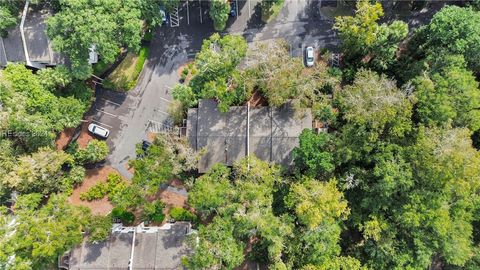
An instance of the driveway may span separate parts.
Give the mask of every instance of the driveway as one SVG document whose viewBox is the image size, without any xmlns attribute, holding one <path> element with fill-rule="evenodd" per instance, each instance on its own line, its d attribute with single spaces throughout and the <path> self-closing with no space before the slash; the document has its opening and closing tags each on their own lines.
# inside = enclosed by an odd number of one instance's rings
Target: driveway
<svg viewBox="0 0 480 270">
<path fill-rule="evenodd" d="M 114 168 L 127 178 L 131 178 L 132 174 L 127 169 L 128 160 L 135 158 L 135 144 L 146 138 L 149 131 L 157 132 L 169 127 L 170 123 L 167 111 L 168 105 L 172 99 L 170 90 L 178 81 L 177 69 L 189 59 L 193 59 L 201 46 L 202 40 L 210 36 L 213 32 L 212 22 L 208 16 L 208 2 L 200 0 L 187 3 L 183 2 L 175 19 L 178 23 L 178 27 L 163 26 L 158 28 L 150 46 L 150 55 L 146 62 L 136 87 L 128 93 L 120 93 L 101 89 L 97 89 L 96 101 L 91 111 L 93 121 L 110 129 L 111 134 L 107 141 L 111 149 L 106 163 Z M 242 34 L 248 42 L 281 38 L 286 39 L 291 45 L 292 56 L 301 56 L 305 46 L 313 46 L 319 48 L 327 48 L 334 51 L 338 49 L 338 38 L 332 28 L 333 22 L 320 14 L 320 0 L 285 0 L 285 5 L 278 17 L 267 24 L 261 23 L 259 0 L 244 1 L 238 0 L 232 0 L 238 2 L 238 17 L 228 19 L 227 30 L 221 34 Z"/>
</svg>

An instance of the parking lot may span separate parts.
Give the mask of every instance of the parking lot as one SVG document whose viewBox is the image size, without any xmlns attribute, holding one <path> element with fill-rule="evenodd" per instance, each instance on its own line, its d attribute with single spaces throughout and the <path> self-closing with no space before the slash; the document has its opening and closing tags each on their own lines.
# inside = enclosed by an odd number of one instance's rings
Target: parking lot
<svg viewBox="0 0 480 270">
<path fill-rule="evenodd" d="M 172 99 L 171 90 L 178 82 L 179 78 L 178 69 L 194 57 L 201 47 L 202 41 L 213 33 L 213 23 L 209 16 L 209 2 L 205 0 L 195 0 L 190 2 L 182 1 L 177 10 L 171 14 L 169 23 L 158 28 L 150 45 L 150 54 L 139 78 L 137 86 L 128 92 L 118 92 L 103 90 L 100 85 L 96 91 L 96 100 L 89 113 L 88 119 L 97 124 L 111 131 L 107 142 L 110 148 L 110 154 L 106 162 L 129 179 L 132 175 L 128 168 L 128 161 L 135 158 L 135 145 L 143 140 L 148 138 L 150 133 L 157 133 L 172 129 L 172 122 L 168 114 L 168 107 Z M 282 38 L 287 40 L 291 45 L 291 55 L 296 56 L 301 56 L 305 46 L 322 47 L 326 44 L 335 44 L 335 39 L 331 31 L 331 22 L 322 20 L 318 17 L 310 17 L 306 20 L 306 15 L 316 12 L 315 0 L 300 1 L 296 0 L 287 0 L 279 18 L 267 24 L 263 24 L 260 19 L 259 0 L 244 1 L 235 0 L 237 11 L 235 16 L 230 16 L 227 22 L 227 28 L 222 34 L 229 33 L 243 35 L 249 42 Z"/>
</svg>

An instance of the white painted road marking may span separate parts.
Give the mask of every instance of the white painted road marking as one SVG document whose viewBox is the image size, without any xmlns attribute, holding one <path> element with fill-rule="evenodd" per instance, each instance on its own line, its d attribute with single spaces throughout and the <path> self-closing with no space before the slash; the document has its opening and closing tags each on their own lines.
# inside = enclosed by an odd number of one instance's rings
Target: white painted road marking
<svg viewBox="0 0 480 270">
<path fill-rule="evenodd" d="M 117 115 L 101 110 L 97 109 L 95 109 L 99 112 L 104 113 L 113 117 L 117 117 Z"/>
<path fill-rule="evenodd" d="M 104 98 L 100 98 L 106 102 L 111 103 L 117 106 L 121 106 L 121 104 L 108 100 Z"/>
<path fill-rule="evenodd" d="M 159 98 L 169 103 L 172 103 L 172 101 L 162 97 Z"/>
</svg>

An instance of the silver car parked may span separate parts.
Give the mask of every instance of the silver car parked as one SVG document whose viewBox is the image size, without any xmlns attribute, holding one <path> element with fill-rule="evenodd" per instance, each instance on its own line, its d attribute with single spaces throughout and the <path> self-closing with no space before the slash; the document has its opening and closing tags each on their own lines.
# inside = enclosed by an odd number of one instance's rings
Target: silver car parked
<svg viewBox="0 0 480 270">
<path fill-rule="evenodd" d="M 93 134 L 96 135 L 105 139 L 107 138 L 109 134 L 109 130 L 98 125 L 93 123 L 92 123 L 88 126 L 88 130 Z"/>
<path fill-rule="evenodd" d="M 305 62 L 307 67 L 310 67 L 314 66 L 315 62 L 314 55 L 314 51 L 313 47 L 310 46 L 306 48 L 305 55 Z"/>
</svg>

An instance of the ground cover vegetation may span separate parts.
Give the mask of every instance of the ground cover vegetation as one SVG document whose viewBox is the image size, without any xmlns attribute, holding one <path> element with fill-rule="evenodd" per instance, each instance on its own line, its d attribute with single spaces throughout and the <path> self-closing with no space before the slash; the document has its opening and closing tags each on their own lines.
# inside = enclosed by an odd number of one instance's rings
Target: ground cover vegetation
<svg viewBox="0 0 480 270">
<path fill-rule="evenodd" d="M 186 108 L 194 106 L 199 98 L 213 98 L 219 101 L 219 109 L 226 111 L 230 105 L 242 105 L 257 91 L 272 106 L 279 106 L 295 96 L 299 108 L 311 108 L 316 119 L 330 123 L 329 132 L 318 134 L 307 129 L 300 135 L 300 145 L 294 152 L 295 164 L 294 175 L 283 174 L 277 167 L 251 157 L 240 161 L 231 168 L 219 165 L 195 180 L 189 192 L 189 203 L 201 220 L 198 233 L 190 242 L 195 252 L 184 261 L 188 269 L 232 269 L 249 261 L 259 262 L 271 269 L 479 269 L 480 154 L 478 147 L 479 89 L 476 55 L 480 52 L 477 36 L 479 12 L 469 7 L 447 6 L 434 15 L 430 23 L 408 33 L 407 25 L 402 22 L 378 23 L 383 14 L 381 4 L 358 0 L 354 16 L 336 18 L 335 26 L 342 40 L 343 64 L 339 71 L 321 64 L 307 71 L 300 60 L 290 57 L 287 46 L 280 42 L 253 46 L 238 60 L 233 68 L 222 70 L 222 82 L 230 82 L 229 90 L 203 95 L 195 89 L 196 76 L 202 76 L 201 62 L 196 58 L 183 85 L 177 86 L 175 97 Z M 216 52 L 215 47 L 207 46 L 199 54 Z"/>
</svg>

